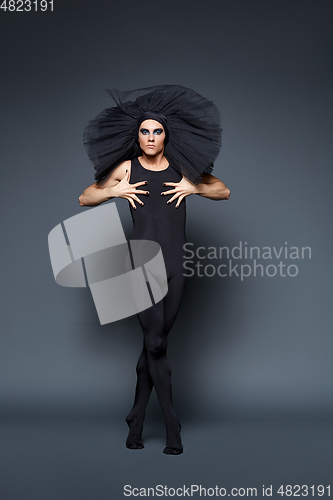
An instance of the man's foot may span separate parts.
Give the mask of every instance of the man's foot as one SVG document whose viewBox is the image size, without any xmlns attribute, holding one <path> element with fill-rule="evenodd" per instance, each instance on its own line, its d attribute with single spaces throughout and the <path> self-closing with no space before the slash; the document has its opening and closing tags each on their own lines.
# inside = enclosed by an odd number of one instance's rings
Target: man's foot
<svg viewBox="0 0 333 500">
<path fill-rule="evenodd" d="M 180 435 L 181 425 L 177 420 L 167 426 L 167 439 L 166 446 L 162 452 L 169 455 L 178 455 L 183 453 L 183 448 Z"/>
<path fill-rule="evenodd" d="M 178 455 L 183 453 L 183 447 L 179 448 L 165 447 L 163 451 L 164 454 L 171 455 Z"/>
<path fill-rule="evenodd" d="M 144 445 L 142 441 L 142 424 L 138 424 L 136 417 L 128 417 L 125 419 L 127 423 L 130 430 L 126 441 L 126 447 L 130 449 L 140 449 L 144 448 Z"/>
</svg>

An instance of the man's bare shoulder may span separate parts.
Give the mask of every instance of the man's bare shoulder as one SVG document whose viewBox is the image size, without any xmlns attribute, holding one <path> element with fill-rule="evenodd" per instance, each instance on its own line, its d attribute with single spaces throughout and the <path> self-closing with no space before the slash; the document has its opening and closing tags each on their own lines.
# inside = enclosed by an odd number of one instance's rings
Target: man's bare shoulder
<svg viewBox="0 0 333 500">
<path fill-rule="evenodd" d="M 120 164 L 114 169 L 104 178 L 102 180 L 95 183 L 95 186 L 101 188 L 109 187 L 113 187 L 115 185 L 125 176 L 126 172 L 126 169 L 130 171 L 131 167 L 131 160 L 126 160 L 128 161 L 125 161 Z"/>
</svg>

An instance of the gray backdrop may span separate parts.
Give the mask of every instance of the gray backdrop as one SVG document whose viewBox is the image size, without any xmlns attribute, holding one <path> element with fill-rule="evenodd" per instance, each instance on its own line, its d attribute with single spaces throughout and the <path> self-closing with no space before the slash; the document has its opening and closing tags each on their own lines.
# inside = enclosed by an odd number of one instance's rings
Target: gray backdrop
<svg viewBox="0 0 333 500">
<path fill-rule="evenodd" d="M 123 498 L 123 484 L 148 485 L 200 481 L 208 487 L 228 480 L 232 486 L 251 486 L 251 478 L 259 483 L 294 484 L 299 478 L 282 465 L 288 455 L 304 481 L 329 484 L 329 420 L 332 415 L 332 355 L 331 314 L 332 278 L 331 185 L 332 139 L 332 7 L 330 1 L 223 1 L 113 2 L 101 0 L 90 3 L 54 0 L 54 12 L 1 12 L 1 49 L 2 290 L 0 392 L 7 473 L 3 498 L 18 498 L 18 460 L 31 467 L 20 479 L 25 498 L 107 498 Z M 163 457 L 163 419 L 155 397 L 151 400 L 146 426 L 161 426 L 150 437 L 156 448 L 149 456 L 149 443 L 139 456 L 123 448 L 127 430 L 123 420 L 131 407 L 136 377 L 135 366 L 141 347 L 142 335 L 135 317 L 100 327 L 89 289 L 60 288 L 54 281 L 48 253 L 47 235 L 56 224 L 82 211 L 77 198 L 93 180 L 93 170 L 82 144 L 82 132 L 88 120 L 113 103 L 103 88 L 129 89 L 168 83 L 189 86 L 215 103 L 221 111 L 224 144 L 213 171 L 231 190 L 230 201 L 215 202 L 198 196 L 187 197 L 187 239 L 196 247 L 269 247 L 283 250 L 281 258 L 256 260 L 263 265 L 297 265 L 297 276 L 253 276 L 253 259 L 232 259 L 234 264 L 252 265 L 252 276 L 242 279 L 236 276 L 189 277 L 182 307 L 169 340 L 169 355 L 173 372 L 175 406 L 183 426 L 185 454 L 177 458 Z M 311 247 L 311 258 L 284 259 L 285 247 Z M 128 239 L 131 235 L 131 221 L 126 200 L 116 201 Z M 88 472 L 104 453 L 108 458 L 90 479 Z M 77 441 L 70 441 L 82 421 L 88 426 Z M 223 260 L 201 260 L 201 264 L 230 265 L 225 255 Z M 44 467 L 45 483 L 39 481 L 39 467 Z M 303 451 L 292 441 L 298 437 Z M 308 462 L 301 462 L 309 448 Z M 317 435 L 319 423 L 324 431 Z"/>
</svg>

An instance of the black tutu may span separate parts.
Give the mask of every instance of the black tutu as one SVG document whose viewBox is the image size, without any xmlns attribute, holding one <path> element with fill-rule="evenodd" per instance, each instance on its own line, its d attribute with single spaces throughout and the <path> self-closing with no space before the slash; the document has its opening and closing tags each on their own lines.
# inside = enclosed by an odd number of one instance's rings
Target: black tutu
<svg viewBox="0 0 333 500">
<path fill-rule="evenodd" d="M 141 150 L 137 142 L 138 126 L 137 122 L 140 116 L 147 111 L 152 111 L 163 114 L 167 121 L 169 132 L 168 142 L 165 147 L 164 155 L 172 167 L 191 181 L 196 184 L 200 182 L 204 173 L 211 173 L 213 169 L 213 164 L 221 148 L 221 138 L 220 115 L 216 106 L 211 102 L 192 90 L 178 85 L 163 85 L 130 91 L 106 90 L 111 96 L 117 105 L 106 109 L 94 119 L 90 121 L 84 131 L 84 144 L 88 155 L 96 170 L 95 177 L 96 181 L 100 181 L 122 162 L 141 155 Z"/>
</svg>

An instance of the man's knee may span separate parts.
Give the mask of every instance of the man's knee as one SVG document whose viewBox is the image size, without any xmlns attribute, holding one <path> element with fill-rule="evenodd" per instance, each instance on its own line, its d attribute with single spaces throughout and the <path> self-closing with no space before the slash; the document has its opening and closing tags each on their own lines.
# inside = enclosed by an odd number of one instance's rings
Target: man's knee
<svg viewBox="0 0 333 500">
<path fill-rule="evenodd" d="M 147 350 L 150 355 L 156 358 L 156 357 L 160 357 L 162 355 L 166 352 L 167 343 L 166 338 L 156 337 L 158 338 L 146 339 L 145 344 Z"/>
</svg>

